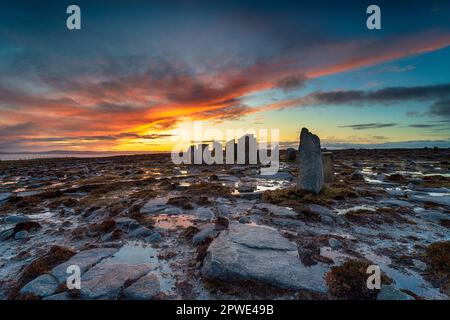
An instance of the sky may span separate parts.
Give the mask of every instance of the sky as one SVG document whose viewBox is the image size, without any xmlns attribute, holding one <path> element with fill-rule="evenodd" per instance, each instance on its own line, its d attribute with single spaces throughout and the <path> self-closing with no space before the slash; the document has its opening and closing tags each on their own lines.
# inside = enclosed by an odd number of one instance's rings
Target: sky
<svg viewBox="0 0 450 320">
<path fill-rule="evenodd" d="M 279 129 L 281 147 L 297 146 L 300 129 L 304 127 L 319 135 L 323 146 L 331 148 L 374 147 L 450 147 L 450 1 L 423 1 L 249 1 L 147 1 L 141 0 L 111 1 L 31 1 L 3 1 L 0 7 L 0 152 L 39 152 L 53 150 L 92 151 L 170 151 L 177 140 L 177 132 L 200 121 L 203 127 L 224 131 L 228 129 Z M 371 3 L 381 7 L 381 30 L 368 30 L 366 9 Z M 81 8 L 81 30 L 68 30 L 66 8 L 75 3 Z"/>
</svg>

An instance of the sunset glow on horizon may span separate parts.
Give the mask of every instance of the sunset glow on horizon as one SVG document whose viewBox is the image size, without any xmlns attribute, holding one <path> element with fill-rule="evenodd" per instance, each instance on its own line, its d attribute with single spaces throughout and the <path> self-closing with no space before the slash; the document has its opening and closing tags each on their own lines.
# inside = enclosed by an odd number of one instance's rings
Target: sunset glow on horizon
<svg viewBox="0 0 450 320">
<path fill-rule="evenodd" d="M 365 26 L 365 3 L 351 3 L 343 9 L 337 3 L 327 3 L 325 12 L 322 4 L 297 4 L 287 1 L 277 3 L 246 1 L 203 6 L 181 1 L 176 10 L 166 2 L 148 1 L 135 6 L 131 3 L 78 1 L 83 13 L 83 29 L 71 32 L 65 28 L 65 2 L 38 4 L 17 0 L 0 19 L 0 152 L 40 152 L 52 150 L 83 151 L 170 151 L 174 144 L 173 130 L 200 120 L 204 126 L 225 130 L 234 128 L 251 129 L 280 129 L 281 146 L 296 146 L 301 127 L 306 126 L 319 135 L 324 145 L 333 148 L 382 145 L 393 147 L 408 145 L 450 147 L 450 4 L 443 1 L 433 1 L 416 5 L 405 2 L 380 1 L 384 13 L 382 30 L 370 31 Z"/>
</svg>

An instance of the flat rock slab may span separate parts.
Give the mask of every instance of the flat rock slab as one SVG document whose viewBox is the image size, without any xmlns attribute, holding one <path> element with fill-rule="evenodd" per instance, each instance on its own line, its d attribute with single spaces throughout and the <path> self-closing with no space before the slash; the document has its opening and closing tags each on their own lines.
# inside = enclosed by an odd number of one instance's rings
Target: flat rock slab
<svg viewBox="0 0 450 320">
<path fill-rule="evenodd" d="M 411 208 L 415 206 L 411 203 L 407 201 L 395 199 L 383 199 L 385 200 L 381 200 L 380 203 L 386 205 L 397 207 L 404 207 Z"/>
<path fill-rule="evenodd" d="M 271 213 L 272 215 L 286 217 L 294 217 L 298 216 L 298 213 L 291 209 L 286 207 L 282 207 L 268 203 L 260 203 L 255 205 L 255 208 Z"/>
<path fill-rule="evenodd" d="M 120 296 L 123 288 L 129 283 L 138 279 L 150 271 L 151 265 L 147 264 L 131 265 L 123 263 L 102 263 L 95 266 L 84 274 L 81 279 L 81 284 L 80 297 L 83 299 L 96 299 L 107 300 L 118 299 Z"/>
<path fill-rule="evenodd" d="M 24 295 L 31 294 L 34 296 L 43 298 L 54 294 L 57 290 L 59 286 L 59 282 L 56 278 L 49 274 L 43 274 L 33 280 L 27 284 L 20 290 L 20 294 Z"/>
<path fill-rule="evenodd" d="M 160 284 L 158 276 L 154 274 L 147 274 L 139 279 L 130 286 L 124 290 L 124 295 L 126 299 L 135 300 L 151 300 L 160 293 Z"/>
<path fill-rule="evenodd" d="M 232 222 L 227 230 L 222 232 L 210 245 L 203 266 L 202 273 L 203 277 L 228 281 L 243 281 L 248 280 L 283 288 L 296 290 L 304 289 L 322 292 L 327 291 L 323 275 L 328 270 L 318 264 L 312 267 L 305 267 L 301 262 L 298 256 L 297 245 L 280 235 L 278 231 L 268 227 L 248 225 Z"/>
<path fill-rule="evenodd" d="M 4 222 L 8 224 L 14 224 L 18 223 L 31 221 L 31 218 L 27 217 L 29 216 L 19 215 L 12 215 L 10 216 L 6 216 L 8 217 L 4 218 Z"/>
<path fill-rule="evenodd" d="M 11 193 L 0 193 L 0 202 L 6 201 L 7 200 L 14 195 Z"/>
<path fill-rule="evenodd" d="M 64 263 L 60 264 L 53 269 L 51 273 L 60 283 L 65 283 L 68 276 L 67 272 L 67 268 L 71 265 L 76 265 L 80 268 L 81 274 L 82 274 L 102 260 L 111 256 L 119 250 L 115 248 L 97 248 L 94 249 L 83 251 L 75 255 L 70 259 Z"/>
<path fill-rule="evenodd" d="M 410 198 L 411 200 L 421 202 L 428 202 L 443 206 L 450 207 L 450 197 L 444 196 L 437 196 L 419 195 L 411 195 Z"/>
</svg>

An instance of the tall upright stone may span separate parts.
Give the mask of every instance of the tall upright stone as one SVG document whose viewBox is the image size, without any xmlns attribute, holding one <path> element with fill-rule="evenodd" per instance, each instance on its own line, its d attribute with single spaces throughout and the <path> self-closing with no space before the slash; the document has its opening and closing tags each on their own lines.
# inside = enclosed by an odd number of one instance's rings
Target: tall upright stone
<svg viewBox="0 0 450 320">
<path fill-rule="evenodd" d="M 303 128 L 300 135 L 299 156 L 299 173 L 297 185 L 298 189 L 309 191 L 318 194 L 322 189 L 324 181 L 324 171 L 319 137 L 309 132 L 308 128 Z"/>
</svg>

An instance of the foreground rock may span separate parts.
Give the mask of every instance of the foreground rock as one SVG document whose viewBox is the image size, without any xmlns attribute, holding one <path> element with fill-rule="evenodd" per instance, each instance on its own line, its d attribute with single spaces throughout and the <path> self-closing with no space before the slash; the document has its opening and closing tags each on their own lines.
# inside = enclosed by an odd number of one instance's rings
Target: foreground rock
<svg viewBox="0 0 450 320">
<path fill-rule="evenodd" d="M 320 140 L 318 136 L 311 133 L 305 128 L 303 128 L 300 135 L 299 158 L 299 177 L 297 185 L 299 189 L 309 191 L 318 194 L 322 189 L 324 181 L 324 173 L 322 156 L 321 151 Z"/>
<path fill-rule="evenodd" d="M 325 283 L 323 278 L 324 270 L 318 265 L 311 267 L 304 267 L 299 259 L 296 244 L 281 236 L 277 230 L 266 227 L 248 225 L 232 222 L 227 230 L 222 232 L 211 244 L 207 252 L 202 271 L 203 277 L 228 281 L 253 281 L 273 286 L 295 290 L 304 289 L 325 292 Z"/>
<path fill-rule="evenodd" d="M 12 193 L 0 193 L 0 203 L 7 200 L 12 197 Z"/>
<path fill-rule="evenodd" d="M 155 298 L 160 292 L 160 285 L 158 277 L 154 274 L 149 273 L 138 280 L 130 286 L 124 290 L 124 294 L 125 298 L 133 300 L 149 300 Z"/>
<path fill-rule="evenodd" d="M 83 275 L 81 279 L 82 287 L 81 285 L 80 295 L 82 299 L 98 299 L 107 300 L 118 299 L 122 293 L 122 289 L 128 284 L 138 279 L 149 272 L 151 266 L 148 264 L 130 265 L 122 263 L 101 263 L 92 268 Z"/>
<path fill-rule="evenodd" d="M 102 260 L 106 258 L 111 256 L 118 251 L 118 249 L 110 248 L 99 248 L 83 251 L 75 255 L 70 259 L 66 262 L 59 265 L 52 270 L 51 274 L 61 283 L 65 283 L 68 276 L 67 272 L 67 268 L 71 265 L 76 265 L 80 268 L 81 274 L 82 274 Z"/>
<path fill-rule="evenodd" d="M 380 292 L 378 293 L 377 300 L 415 300 L 413 297 L 405 293 L 398 289 L 393 285 L 383 285 L 381 288 Z"/>
<path fill-rule="evenodd" d="M 41 298 L 49 296 L 53 294 L 58 290 L 59 284 L 56 278 L 51 275 L 47 274 L 43 274 L 27 284 L 20 290 L 20 294 L 24 296 L 30 294 L 35 297 L 39 297 Z"/>
</svg>

